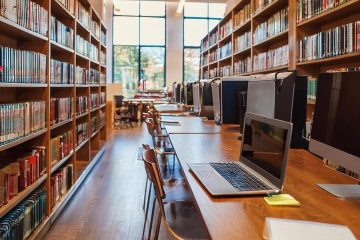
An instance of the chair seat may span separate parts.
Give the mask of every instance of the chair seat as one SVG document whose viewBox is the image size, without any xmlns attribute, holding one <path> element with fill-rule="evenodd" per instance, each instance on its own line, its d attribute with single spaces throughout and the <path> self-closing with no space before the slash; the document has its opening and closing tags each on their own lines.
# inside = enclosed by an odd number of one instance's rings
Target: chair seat
<svg viewBox="0 0 360 240">
<path fill-rule="evenodd" d="M 185 181 L 186 180 L 170 179 L 168 180 L 164 180 L 164 190 L 166 194 L 166 198 L 164 199 L 164 203 L 181 200 L 184 201 L 193 201 L 194 199 Z"/>
<path fill-rule="evenodd" d="M 170 231 L 172 231 L 174 235 L 181 239 L 210 239 L 206 228 L 202 220 L 197 212 L 196 207 L 193 203 L 189 202 L 181 201 L 176 201 L 174 202 L 170 202 L 164 205 L 165 218 L 166 218 L 165 222 L 168 226 Z"/>
</svg>

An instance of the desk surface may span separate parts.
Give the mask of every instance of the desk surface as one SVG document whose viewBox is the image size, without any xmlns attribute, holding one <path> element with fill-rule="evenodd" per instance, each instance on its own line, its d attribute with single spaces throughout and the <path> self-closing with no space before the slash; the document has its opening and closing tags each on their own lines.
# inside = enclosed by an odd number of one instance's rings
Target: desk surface
<svg viewBox="0 0 360 240">
<path fill-rule="evenodd" d="M 273 217 L 295 219 L 347 225 L 352 230 L 356 237 L 360 239 L 360 200 L 342 200 L 332 196 L 315 185 L 315 183 L 355 183 L 355 181 L 323 166 L 321 160 L 304 150 L 290 150 L 284 188 L 284 192 L 292 195 L 301 202 L 301 207 L 270 206 L 265 203 L 263 196 L 223 198 L 212 198 L 193 175 L 189 171 L 187 163 L 191 162 L 238 161 L 240 151 L 240 142 L 237 138 L 238 134 L 238 128 L 223 126 L 220 134 L 172 134 L 170 137 L 189 185 L 193 193 L 212 239 L 262 239 L 265 217 Z"/>
<path fill-rule="evenodd" d="M 166 99 L 156 98 L 127 98 L 122 101 L 127 102 L 134 102 L 138 103 L 147 102 L 153 102 L 155 104 L 160 104 L 167 103 L 170 101 Z"/>
<path fill-rule="evenodd" d="M 187 111 L 185 107 L 185 106 L 178 104 L 155 104 L 154 106 L 155 110 L 159 112 L 160 113 L 182 113 Z"/>
<path fill-rule="evenodd" d="M 208 121 L 198 117 L 186 116 L 179 117 L 173 116 L 162 116 L 161 119 L 162 122 L 165 127 L 168 134 L 209 134 L 220 133 L 220 129 L 221 129 L 219 126 L 215 125 L 213 121 Z"/>
</svg>

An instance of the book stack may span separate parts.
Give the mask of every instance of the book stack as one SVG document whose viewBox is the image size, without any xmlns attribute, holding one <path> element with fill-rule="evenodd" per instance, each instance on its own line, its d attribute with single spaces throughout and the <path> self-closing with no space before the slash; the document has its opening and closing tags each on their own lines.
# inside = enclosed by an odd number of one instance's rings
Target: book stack
<svg viewBox="0 0 360 240">
<path fill-rule="evenodd" d="M 100 113 L 100 126 L 104 126 L 106 123 L 106 115 L 105 111 L 101 110 Z"/>
<path fill-rule="evenodd" d="M 208 45 L 209 47 L 208 40 L 207 38 L 202 41 L 201 42 L 201 52 L 205 51 L 206 49 L 207 51 Z"/>
<path fill-rule="evenodd" d="M 101 31 L 101 33 L 100 40 L 102 44 L 106 46 L 106 33 L 103 31 Z"/>
<path fill-rule="evenodd" d="M 100 28 L 99 24 L 95 21 L 91 19 L 90 26 L 90 30 L 93 35 L 97 38 L 100 38 Z"/>
<path fill-rule="evenodd" d="M 209 72 L 210 71 L 206 70 L 203 72 L 203 74 L 202 78 L 205 79 L 209 79 Z"/>
<path fill-rule="evenodd" d="M 71 130 L 70 130 L 60 135 L 51 138 L 50 142 L 51 156 L 51 166 L 53 166 L 71 153 L 72 153 L 73 147 L 73 134 Z"/>
<path fill-rule="evenodd" d="M 345 24 L 307 37 L 299 41 L 298 50 L 298 61 L 307 61 L 330 57 L 343 54 L 351 53 L 355 51 L 360 51 L 360 21 L 356 21 L 358 22 Z"/>
<path fill-rule="evenodd" d="M 44 219 L 46 215 L 46 200 L 47 196 L 46 189 L 41 188 L 35 191 L 13 209 L 4 216 L 0 221 L 0 232 L 2 239 L 28 239 L 37 227 L 41 224 Z"/>
<path fill-rule="evenodd" d="M 104 92 L 100 92 L 100 105 L 102 105 L 106 103 L 106 93 Z"/>
<path fill-rule="evenodd" d="M 5 18 L 9 19 L 11 21 L 34 32 L 38 33 L 42 35 L 47 36 L 48 32 L 48 11 L 44 8 L 34 1 L 26 0 L 0 0 L 0 15 Z"/>
<path fill-rule="evenodd" d="M 218 42 L 219 38 L 219 32 L 217 29 L 217 31 L 211 34 L 209 38 L 209 45 L 210 47 L 214 45 Z"/>
<path fill-rule="evenodd" d="M 90 43 L 79 35 L 76 35 L 76 40 L 75 38 L 76 44 L 76 51 L 80 54 L 85 55 L 83 56 L 89 57 L 90 51 Z"/>
<path fill-rule="evenodd" d="M 45 119 L 46 111 L 46 106 L 45 101 L 39 101 L 37 102 L 24 102 L 20 103 L 0 104 L 0 145 L 6 144 L 13 141 L 44 128 L 46 123 Z"/>
<path fill-rule="evenodd" d="M 208 59 L 209 63 L 210 63 L 214 62 L 218 60 L 218 54 L 219 56 L 218 51 L 218 49 L 215 50 L 210 52 L 209 55 L 209 61 Z"/>
<path fill-rule="evenodd" d="M 91 133 L 95 133 L 99 128 L 100 124 L 100 120 L 98 116 L 96 114 L 95 116 L 91 117 Z"/>
<path fill-rule="evenodd" d="M 51 26 L 50 39 L 62 45 L 73 49 L 73 42 L 74 30 L 71 28 L 65 25 L 54 17 L 55 16 L 51 16 Z"/>
<path fill-rule="evenodd" d="M 94 69 L 90 68 L 90 84 L 99 84 L 100 80 L 99 71 L 98 71 Z"/>
<path fill-rule="evenodd" d="M 73 164 L 69 164 L 59 170 L 53 175 L 51 177 L 51 192 L 52 196 L 51 207 L 54 208 L 58 202 L 63 198 L 70 189 L 73 184 L 74 180 L 73 175 Z"/>
<path fill-rule="evenodd" d="M 329 10 L 330 10 L 347 2 L 351 0 L 297 0 L 297 22 L 299 23 L 305 20 L 313 17 Z"/>
<path fill-rule="evenodd" d="M 88 97 L 86 96 L 80 96 L 76 98 L 76 115 L 80 115 L 85 113 L 88 112 Z"/>
<path fill-rule="evenodd" d="M 308 84 L 307 99 L 313 101 L 317 100 L 316 99 L 317 91 L 317 86 L 318 84 L 317 79 L 311 78 L 308 79 Z"/>
<path fill-rule="evenodd" d="M 260 11 L 272 3 L 278 0 L 255 0 L 254 3 L 254 11 L 255 13 L 259 11 Z"/>
<path fill-rule="evenodd" d="M 73 98 L 67 97 L 69 98 L 51 98 L 50 101 L 50 124 L 52 125 L 69 119 L 72 118 L 72 112 Z"/>
<path fill-rule="evenodd" d="M 99 61 L 99 52 L 98 47 L 90 43 L 89 46 L 89 48 L 88 57 L 93 60 L 97 62 Z"/>
<path fill-rule="evenodd" d="M 79 66 L 77 66 L 76 69 L 76 84 L 87 85 L 89 82 L 89 70 L 85 68 L 83 68 Z"/>
<path fill-rule="evenodd" d="M 218 73 L 217 68 L 212 68 L 214 69 L 210 69 L 209 72 L 209 76 L 210 78 L 214 78 L 218 76 Z"/>
<path fill-rule="evenodd" d="M 77 138 L 77 145 L 79 145 L 83 142 L 88 139 L 89 135 L 88 137 L 88 122 L 86 122 L 78 124 L 76 128 Z"/>
<path fill-rule="evenodd" d="M 229 56 L 231 56 L 232 52 L 232 46 L 231 42 L 228 42 L 228 43 L 219 48 L 219 55 L 218 59 L 220 59 L 220 60 L 225 58 Z"/>
<path fill-rule="evenodd" d="M 284 45 L 284 46 L 274 49 L 272 49 L 267 52 L 262 53 L 255 55 L 254 54 L 253 69 L 255 71 L 260 71 L 269 69 L 273 68 L 287 65 L 289 60 L 289 50 L 288 45 Z"/>
<path fill-rule="evenodd" d="M 248 58 L 237 60 L 239 61 L 234 62 L 234 72 L 235 76 L 237 74 L 248 73 L 252 71 L 251 66 L 251 57 L 246 57 Z"/>
<path fill-rule="evenodd" d="M 101 51 L 100 52 L 100 63 L 104 65 L 106 64 L 106 56 L 105 52 Z"/>
<path fill-rule="evenodd" d="M 249 32 L 245 32 L 245 33 L 239 36 L 235 37 L 234 42 L 234 51 L 235 53 L 241 51 L 250 47 L 251 45 L 251 33 Z"/>
<path fill-rule="evenodd" d="M 99 93 L 93 93 L 91 94 L 90 95 L 90 106 L 91 110 L 93 110 L 98 107 L 100 106 L 100 102 Z"/>
<path fill-rule="evenodd" d="M 61 4 L 72 14 L 74 14 L 74 0 L 56 0 Z"/>
<path fill-rule="evenodd" d="M 7 83 L 46 83 L 46 68 L 47 64 L 46 55 L 40 53 L 29 51 L 24 51 L 6 47 L 0 46 L 0 82 Z"/>
<path fill-rule="evenodd" d="M 229 20 L 224 24 L 220 27 L 220 39 L 224 38 L 225 37 L 230 34 L 231 34 L 232 30 L 232 23 L 231 19 Z"/>
<path fill-rule="evenodd" d="M 260 24 L 255 28 L 254 35 L 254 43 L 256 44 L 265 40 L 288 29 L 288 7 L 286 7 L 273 15 L 265 21 Z"/>
<path fill-rule="evenodd" d="M 223 66 L 219 68 L 219 77 L 223 77 L 232 75 L 232 69 L 231 65 L 225 65 L 227 66 Z"/>
<path fill-rule="evenodd" d="M 90 17 L 89 13 L 85 7 L 78 1 L 76 1 L 76 17 L 80 22 L 83 26 L 84 25 L 88 30 L 90 26 Z"/>
<path fill-rule="evenodd" d="M 106 84 L 106 74 L 102 72 L 100 72 L 100 84 Z"/>
<path fill-rule="evenodd" d="M 242 25 L 250 19 L 251 15 L 251 10 L 250 3 L 246 5 L 245 5 L 241 10 L 234 14 L 234 27 L 235 29 L 240 26 Z"/>
<path fill-rule="evenodd" d="M 208 54 L 204 54 L 202 58 L 201 59 L 201 65 L 204 66 L 208 64 L 209 62 Z"/>
<path fill-rule="evenodd" d="M 53 84 L 72 84 L 74 83 L 73 78 L 73 73 L 74 69 L 73 64 L 72 64 L 65 62 L 58 61 L 54 59 L 51 59 L 50 64 L 50 83 Z"/>
</svg>

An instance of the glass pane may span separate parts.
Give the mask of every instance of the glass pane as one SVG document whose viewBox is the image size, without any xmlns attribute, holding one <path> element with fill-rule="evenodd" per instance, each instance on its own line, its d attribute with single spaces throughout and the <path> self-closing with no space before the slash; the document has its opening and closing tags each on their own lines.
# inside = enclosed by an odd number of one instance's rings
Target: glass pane
<svg viewBox="0 0 360 240">
<path fill-rule="evenodd" d="M 116 0 L 118 1 L 114 1 L 114 14 L 117 15 L 127 15 L 138 16 L 139 14 L 139 2 L 137 1 L 122 1 Z"/>
<path fill-rule="evenodd" d="M 184 19 L 184 46 L 200 46 L 201 39 L 205 37 L 205 36 L 208 32 L 208 20 L 204 19 Z"/>
<path fill-rule="evenodd" d="M 200 54 L 200 49 L 198 48 L 184 48 L 184 80 L 185 82 L 189 82 L 198 81 L 199 72 Z"/>
<path fill-rule="evenodd" d="M 139 18 L 137 17 L 114 17 L 113 26 L 113 30 L 114 32 L 113 37 L 113 41 L 114 45 L 138 45 L 139 43 L 139 30 L 138 32 L 139 24 Z"/>
<path fill-rule="evenodd" d="M 140 4 L 140 15 L 143 16 L 165 16 L 165 2 L 161 1 L 141 1 Z"/>
<path fill-rule="evenodd" d="M 226 10 L 226 4 L 220 3 L 210 3 L 209 6 L 209 18 L 223 18 Z"/>
<path fill-rule="evenodd" d="M 140 52 L 141 50 L 141 57 L 140 84 L 145 80 L 145 90 L 160 90 L 164 87 L 165 77 L 165 47 L 141 47 Z"/>
<path fill-rule="evenodd" d="M 114 67 L 113 71 L 114 75 L 114 82 L 122 84 L 123 93 L 126 97 L 130 97 L 134 96 L 137 90 L 138 84 L 138 72 L 139 56 L 138 47 L 132 46 L 118 46 L 114 45 L 113 53 L 114 63 Z"/>
<path fill-rule="evenodd" d="M 143 45 L 165 45 L 165 20 L 166 19 L 162 18 L 141 17 L 140 20 L 140 44 Z"/>
<path fill-rule="evenodd" d="M 213 30 L 215 27 L 216 26 L 217 26 L 220 21 L 221 20 L 209 20 L 209 32 Z"/>
<path fill-rule="evenodd" d="M 206 3 L 202 3 L 186 2 L 184 8 L 184 16 L 187 17 L 207 17 L 208 15 L 208 4 Z"/>
</svg>

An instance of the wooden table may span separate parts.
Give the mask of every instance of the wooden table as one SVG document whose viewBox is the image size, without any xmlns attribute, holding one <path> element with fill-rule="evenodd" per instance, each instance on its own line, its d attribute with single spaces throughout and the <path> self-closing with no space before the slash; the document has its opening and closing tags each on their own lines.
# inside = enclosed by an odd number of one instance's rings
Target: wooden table
<svg viewBox="0 0 360 240">
<path fill-rule="evenodd" d="M 357 183 L 352 179 L 325 167 L 324 167 L 321 160 L 305 150 L 290 150 L 285 182 L 284 192 L 292 195 L 301 203 L 300 207 L 271 206 L 266 204 L 262 196 L 246 197 L 220 198 L 211 197 L 196 178 L 189 171 L 188 162 L 207 162 L 238 161 L 240 153 L 240 143 L 237 139 L 239 129 L 223 126 L 220 134 L 171 134 L 170 138 L 184 172 L 187 181 L 193 193 L 200 211 L 203 217 L 212 239 L 262 239 L 265 217 L 273 217 L 314 221 L 346 225 L 352 230 L 356 237 L 360 240 L 360 200 L 344 200 L 336 198 L 318 187 L 315 183 Z"/>
<path fill-rule="evenodd" d="M 154 106 L 155 110 L 159 112 L 160 113 L 182 113 L 187 112 L 185 106 L 178 104 L 155 104 Z"/>
<path fill-rule="evenodd" d="M 127 98 L 122 101 L 126 102 L 141 103 L 148 103 L 150 102 L 156 104 L 166 104 L 170 101 L 166 99 L 149 98 Z"/>
<path fill-rule="evenodd" d="M 165 126 L 166 130 L 168 134 L 211 134 L 220 133 L 220 127 L 214 124 L 214 121 L 205 120 L 199 117 L 184 116 L 182 117 L 164 116 L 166 117 L 161 117 L 161 119 L 163 126 Z"/>
</svg>

